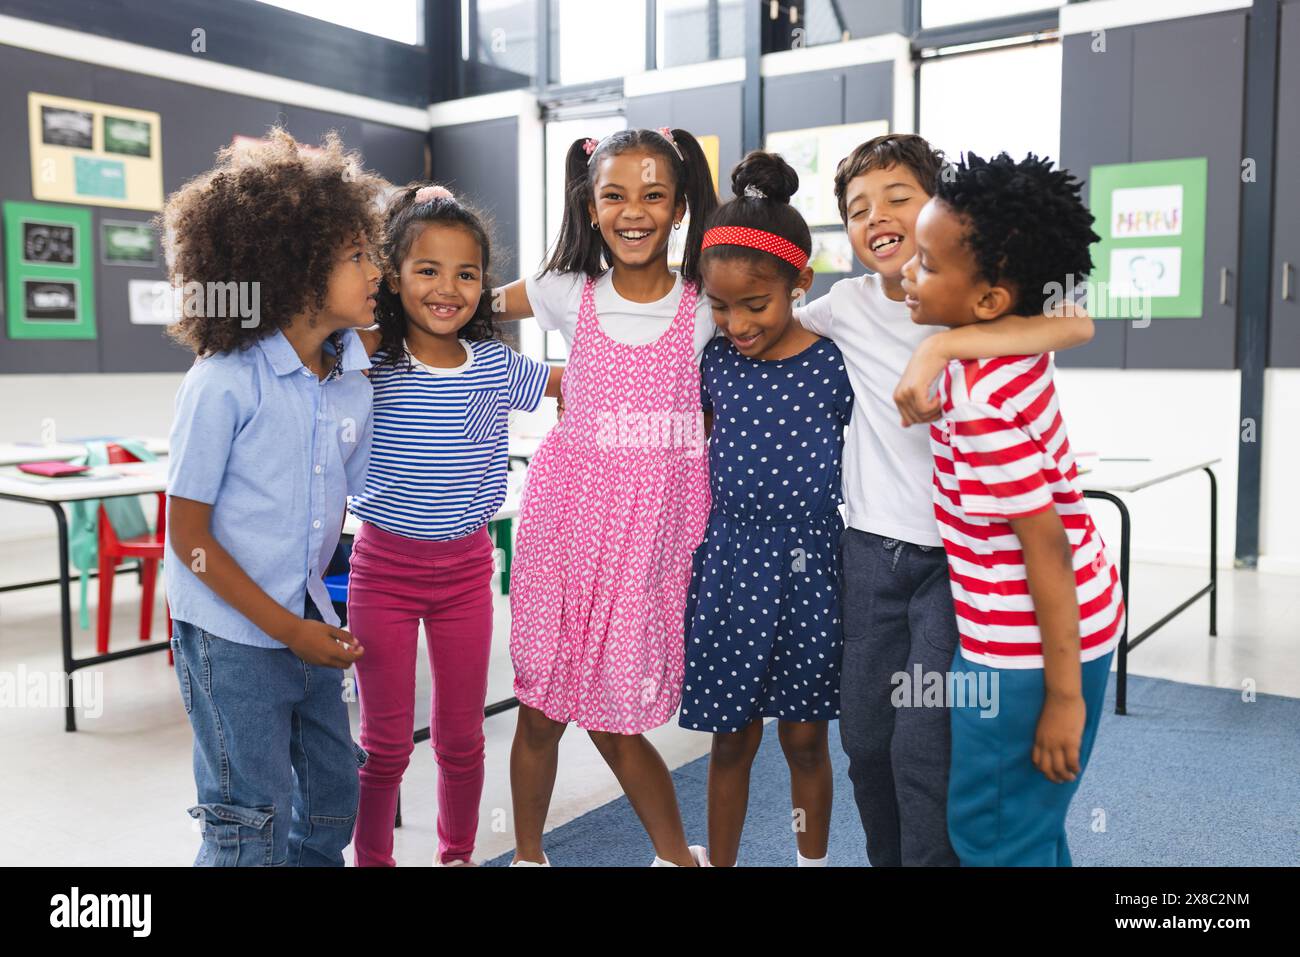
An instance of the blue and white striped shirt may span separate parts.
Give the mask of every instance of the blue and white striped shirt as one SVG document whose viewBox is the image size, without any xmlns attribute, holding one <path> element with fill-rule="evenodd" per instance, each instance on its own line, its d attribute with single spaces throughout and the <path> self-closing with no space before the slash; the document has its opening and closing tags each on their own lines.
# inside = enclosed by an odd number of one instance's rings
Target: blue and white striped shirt
<svg viewBox="0 0 1300 957">
<path fill-rule="evenodd" d="M 535 410 L 542 400 L 549 376 L 549 366 L 525 357 L 496 340 L 469 342 L 461 339 L 468 356 L 466 364 L 454 369 L 431 369 L 417 362 L 381 365 L 382 352 L 372 358 L 373 414 L 374 432 L 370 463 L 363 493 L 353 498 L 350 507 L 353 514 L 385 531 L 410 538 L 441 541 L 463 537 L 483 527 L 498 511 L 507 495 L 508 417 L 510 409 Z"/>
</svg>

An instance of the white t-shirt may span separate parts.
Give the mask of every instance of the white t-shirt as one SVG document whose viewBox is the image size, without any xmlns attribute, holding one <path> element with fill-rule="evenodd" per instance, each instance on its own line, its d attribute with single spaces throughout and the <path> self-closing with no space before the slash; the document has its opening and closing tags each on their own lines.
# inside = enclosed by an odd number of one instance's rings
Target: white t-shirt
<svg viewBox="0 0 1300 957">
<path fill-rule="evenodd" d="M 595 282 L 594 298 L 599 326 L 612 340 L 628 345 L 643 345 L 654 341 L 668 330 L 678 311 L 684 284 L 680 273 L 675 273 L 675 282 L 669 293 L 659 300 L 647 303 L 629 301 L 619 294 L 612 281 L 612 270 L 607 270 Z M 558 330 L 571 350 L 573 345 L 585 274 L 551 272 L 525 278 L 525 289 L 536 320 L 543 330 Z M 717 331 L 707 299 L 701 290 L 697 297 L 694 320 L 694 346 L 697 363 Z"/>
<path fill-rule="evenodd" d="M 925 338 L 941 330 L 912 323 L 906 304 L 888 299 L 875 276 L 865 275 L 837 281 L 827 295 L 795 311 L 796 318 L 809 330 L 834 340 L 843 354 L 855 395 L 855 408 L 845 439 L 843 478 L 847 525 L 859 530 L 915 544 L 941 546 L 932 497 L 933 462 L 927 425 L 902 428 L 892 395 L 915 349 Z"/>
</svg>

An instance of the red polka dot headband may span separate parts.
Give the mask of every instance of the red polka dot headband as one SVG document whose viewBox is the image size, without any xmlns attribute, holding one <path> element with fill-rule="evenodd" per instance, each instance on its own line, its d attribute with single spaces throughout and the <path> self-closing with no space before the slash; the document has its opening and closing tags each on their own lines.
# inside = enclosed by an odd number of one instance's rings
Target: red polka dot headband
<svg viewBox="0 0 1300 957">
<path fill-rule="evenodd" d="M 802 270 L 808 262 L 808 254 L 787 239 L 767 231 L 745 227 L 722 226 L 711 228 L 704 233 L 701 250 L 717 245 L 738 245 L 758 249 L 769 253 L 788 262 L 798 270 Z"/>
</svg>

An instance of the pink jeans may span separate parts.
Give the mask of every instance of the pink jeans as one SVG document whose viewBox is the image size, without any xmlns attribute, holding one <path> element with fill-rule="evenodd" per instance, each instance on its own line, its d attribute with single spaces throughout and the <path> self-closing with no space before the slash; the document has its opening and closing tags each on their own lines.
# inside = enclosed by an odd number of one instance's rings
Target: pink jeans
<svg viewBox="0 0 1300 957">
<path fill-rule="evenodd" d="M 360 774 L 360 799 L 353 841 L 357 866 L 393 866 L 393 831 L 399 784 L 412 754 L 418 620 L 424 621 L 433 685 L 429 724 L 438 768 L 438 852 L 442 862 L 469 858 L 474 847 L 484 775 L 483 722 L 492 627 L 493 547 L 486 528 L 451 542 L 407 539 L 365 523 L 355 539 L 351 560 L 347 629 L 360 640 L 365 652 L 356 664 L 361 715 L 360 744 L 370 755 Z"/>
</svg>

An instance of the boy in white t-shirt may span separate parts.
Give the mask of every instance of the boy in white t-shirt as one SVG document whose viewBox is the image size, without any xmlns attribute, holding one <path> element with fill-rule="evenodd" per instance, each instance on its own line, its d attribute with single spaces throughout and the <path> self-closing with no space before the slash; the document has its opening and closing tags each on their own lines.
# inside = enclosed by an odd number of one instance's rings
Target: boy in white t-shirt
<svg viewBox="0 0 1300 957">
<path fill-rule="evenodd" d="M 937 418 L 940 409 L 928 390 L 949 360 L 1044 353 L 1085 343 L 1092 336 L 1092 322 L 1079 309 L 1052 322 L 1017 315 L 941 333 L 912 323 L 901 284 L 903 266 L 913 255 L 917 213 L 931 197 L 944 165 L 943 156 L 918 135 L 889 133 L 860 145 L 838 165 L 835 193 L 857 260 L 874 274 L 840 280 L 826 296 L 795 312 L 806 328 L 834 340 L 843 353 L 857 401 L 844 446 L 844 628 L 840 730 L 872 866 L 958 864 L 948 837 L 946 816 L 950 739 L 949 709 L 923 692 L 948 675 L 958 637 L 946 558 L 935 519 L 931 487 L 933 465 L 926 429 L 906 429 L 905 424 Z"/>
</svg>

